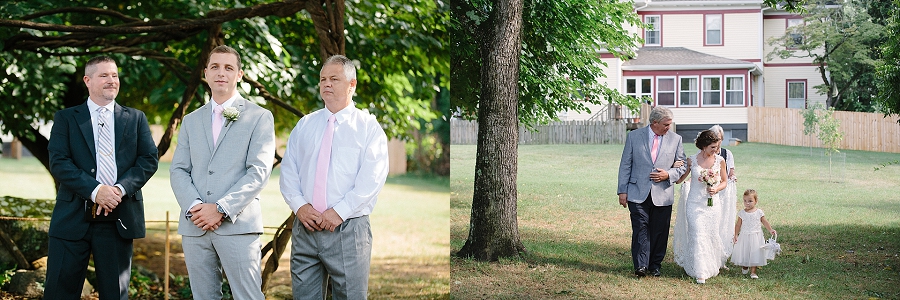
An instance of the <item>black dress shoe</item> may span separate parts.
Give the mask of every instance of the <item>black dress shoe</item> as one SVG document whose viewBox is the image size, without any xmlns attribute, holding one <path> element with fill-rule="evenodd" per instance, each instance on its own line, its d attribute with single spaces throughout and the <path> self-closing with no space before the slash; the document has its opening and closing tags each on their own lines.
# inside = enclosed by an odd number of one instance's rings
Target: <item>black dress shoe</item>
<svg viewBox="0 0 900 300">
<path fill-rule="evenodd" d="M 647 267 L 640 267 L 636 270 L 635 271 L 635 275 L 637 275 L 639 277 L 643 277 L 647 275 Z"/>
<path fill-rule="evenodd" d="M 661 275 L 661 273 L 659 269 L 655 269 L 655 270 L 650 271 L 650 274 L 655 277 L 660 277 Z"/>
</svg>

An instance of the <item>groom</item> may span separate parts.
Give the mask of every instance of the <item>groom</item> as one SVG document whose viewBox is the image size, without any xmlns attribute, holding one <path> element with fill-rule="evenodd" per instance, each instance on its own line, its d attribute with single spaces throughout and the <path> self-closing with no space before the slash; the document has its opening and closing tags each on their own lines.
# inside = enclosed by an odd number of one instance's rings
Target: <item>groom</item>
<svg viewBox="0 0 900 300">
<path fill-rule="evenodd" d="M 620 205 L 629 209 L 632 227 L 632 257 L 635 274 L 640 277 L 648 275 L 660 276 L 661 263 L 665 256 L 673 202 L 674 204 L 674 183 L 686 170 L 684 164 L 674 164 L 685 159 L 681 136 L 669 131 L 673 118 L 672 112 L 664 107 L 656 107 L 651 110 L 649 120 L 651 125 L 631 131 L 627 136 L 619 168 L 617 193 Z"/>
<path fill-rule="evenodd" d="M 186 116 L 182 125 L 170 170 L 171 185 L 184 217 L 179 224 L 178 233 L 182 235 L 184 257 L 188 272 L 193 299 L 222 299 L 222 270 L 227 277 L 234 299 L 262 300 L 260 263 L 261 257 L 260 234 L 264 233 L 259 195 L 269 179 L 275 154 L 275 136 L 272 112 L 242 98 L 235 88 L 243 73 L 238 52 L 229 46 L 219 46 L 211 51 L 204 74 L 211 91 L 211 101 Z"/>
</svg>

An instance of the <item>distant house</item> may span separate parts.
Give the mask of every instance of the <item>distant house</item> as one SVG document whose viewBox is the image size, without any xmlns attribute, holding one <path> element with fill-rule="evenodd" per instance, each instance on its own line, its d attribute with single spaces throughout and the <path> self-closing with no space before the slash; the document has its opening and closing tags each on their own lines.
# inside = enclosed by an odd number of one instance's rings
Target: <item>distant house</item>
<svg viewBox="0 0 900 300">
<path fill-rule="evenodd" d="M 626 94 L 637 97 L 648 96 L 654 100 L 652 104 L 671 108 L 675 116 L 676 130 L 687 141 L 692 141 L 698 132 L 718 123 L 724 128 L 726 140 L 732 137 L 747 140 L 747 106 L 804 108 L 806 98 L 813 102 L 825 102 L 826 96 L 816 94 L 812 87 L 824 83 L 811 59 L 766 59 L 766 55 L 774 49 L 766 42 L 773 37 L 780 37 L 793 26 L 803 23 L 802 16 L 766 6 L 761 0 L 729 0 L 725 1 L 703 0 L 635 0 L 635 10 L 643 21 L 653 27 L 641 30 L 635 27 L 630 29 L 645 40 L 632 59 L 622 60 L 603 50 L 599 58 L 608 64 L 607 75 L 601 82 Z M 608 111 L 604 106 L 587 104 L 593 113 L 566 112 L 563 116 L 568 120 L 598 119 L 598 113 Z"/>
</svg>

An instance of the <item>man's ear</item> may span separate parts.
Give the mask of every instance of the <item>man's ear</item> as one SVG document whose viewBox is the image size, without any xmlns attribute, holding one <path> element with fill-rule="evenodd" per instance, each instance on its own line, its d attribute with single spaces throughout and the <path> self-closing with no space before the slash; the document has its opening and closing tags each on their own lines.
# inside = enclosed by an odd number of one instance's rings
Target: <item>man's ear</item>
<svg viewBox="0 0 900 300">
<path fill-rule="evenodd" d="M 88 86 L 90 79 L 90 77 L 86 75 L 83 76 L 83 81 L 86 86 Z"/>
</svg>

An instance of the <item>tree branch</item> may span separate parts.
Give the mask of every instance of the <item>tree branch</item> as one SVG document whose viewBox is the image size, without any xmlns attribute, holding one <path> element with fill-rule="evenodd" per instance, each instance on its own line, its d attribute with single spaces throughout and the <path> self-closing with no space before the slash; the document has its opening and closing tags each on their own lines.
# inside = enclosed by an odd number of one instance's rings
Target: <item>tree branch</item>
<svg viewBox="0 0 900 300">
<path fill-rule="evenodd" d="M 86 7 L 67 7 L 65 8 L 53 9 L 36 13 L 34 14 L 23 16 L 20 20 L 29 20 L 40 17 L 50 15 L 61 13 L 75 13 L 98 14 L 111 16 L 130 22 L 141 22 L 142 20 L 124 14 L 120 12 L 106 9 Z"/>
<path fill-rule="evenodd" d="M 185 89 L 180 103 L 173 113 L 166 128 L 165 132 L 161 138 L 158 146 L 158 154 L 161 158 L 167 152 L 171 144 L 174 133 L 186 112 L 196 93 L 202 82 L 202 76 L 205 63 L 198 63 L 191 74 L 192 76 Z M 213 48 L 224 43 L 221 34 L 221 24 L 218 25 L 209 28 L 207 39 L 200 54 L 198 61 L 205 62 Z"/>
<path fill-rule="evenodd" d="M 23 254 L 19 249 L 14 240 L 8 235 L 5 232 L 1 227 L 0 230 L 0 242 L 13 257 L 20 268 L 27 269 L 34 269 L 30 262 L 27 261 Z"/>
<path fill-rule="evenodd" d="M 299 110 L 288 104 L 278 97 L 273 95 L 269 93 L 265 86 L 251 78 L 245 73 L 243 77 L 244 81 L 249 83 L 255 88 L 256 88 L 260 96 L 271 102 L 275 103 L 277 105 L 286 109 L 292 113 L 302 118 L 305 114 Z"/>
<path fill-rule="evenodd" d="M 148 26 L 143 21 L 128 23 L 116 26 L 70 25 L 64 25 L 34 22 L 21 20 L 0 19 L 0 27 L 10 27 L 34 29 L 44 31 L 71 32 L 87 32 L 107 34 L 132 34 L 175 31 L 190 31 L 230 21 L 268 15 L 286 16 L 294 14 L 303 9 L 303 4 L 314 1 L 302 0 L 286 0 L 282 2 L 259 4 L 251 7 L 212 11 L 208 13 L 208 17 L 201 19 L 183 19 L 171 20 L 176 24 Z"/>
</svg>

